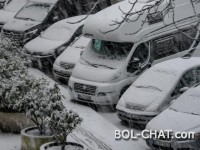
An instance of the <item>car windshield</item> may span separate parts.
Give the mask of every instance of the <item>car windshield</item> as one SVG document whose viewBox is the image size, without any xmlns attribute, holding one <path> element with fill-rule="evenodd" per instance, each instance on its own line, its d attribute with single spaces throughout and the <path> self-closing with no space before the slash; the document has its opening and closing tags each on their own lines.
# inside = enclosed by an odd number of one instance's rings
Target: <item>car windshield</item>
<svg viewBox="0 0 200 150">
<path fill-rule="evenodd" d="M 186 113 L 196 115 L 200 115 L 200 111 L 199 107 L 200 105 L 200 95 L 199 91 L 188 90 L 187 92 L 186 92 L 177 99 L 170 107 L 170 109 L 171 109 L 178 112 Z"/>
<path fill-rule="evenodd" d="M 85 51 L 84 52 L 82 56 L 82 60 L 86 60 L 91 64 L 96 67 L 99 67 L 111 69 L 115 69 L 122 65 L 131 51 L 134 44 L 132 43 L 123 43 L 115 42 L 105 41 L 94 39 L 92 39 L 89 45 L 87 50 Z M 83 63 L 86 61 L 82 62 Z"/>
<path fill-rule="evenodd" d="M 50 11 L 54 4 L 47 3 L 35 2 L 28 2 L 18 13 L 18 14 L 14 17 L 18 19 L 29 20 L 33 21 L 42 22 L 44 20 L 48 13 Z"/>
<path fill-rule="evenodd" d="M 25 0 L 11 0 L 3 9 L 6 11 L 13 12 L 17 12 L 25 5 L 27 1 Z"/>
<path fill-rule="evenodd" d="M 179 77 L 175 74 L 174 75 L 173 71 L 167 70 L 163 70 L 158 68 L 154 69 L 153 68 L 148 70 L 139 77 L 133 84 L 133 86 L 135 86 L 137 88 L 149 89 L 154 90 L 161 92 L 167 92 L 171 90 L 172 87 L 173 89 L 174 84 L 178 81 Z"/>
<path fill-rule="evenodd" d="M 131 43 L 121 43 L 115 42 L 105 41 L 94 39 L 92 41 L 92 48 L 94 52 L 102 56 L 103 57 L 105 57 L 111 59 L 122 59 L 127 57 L 133 46 L 133 44 Z"/>
<path fill-rule="evenodd" d="M 57 23 L 51 26 L 46 30 L 45 30 L 43 34 L 41 34 L 41 37 L 47 39 L 52 40 L 63 41 L 67 41 L 74 33 L 75 32 L 73 28 L 72 30 L 69 26 L 63 24 L 59 24 Z"/>
</svg>

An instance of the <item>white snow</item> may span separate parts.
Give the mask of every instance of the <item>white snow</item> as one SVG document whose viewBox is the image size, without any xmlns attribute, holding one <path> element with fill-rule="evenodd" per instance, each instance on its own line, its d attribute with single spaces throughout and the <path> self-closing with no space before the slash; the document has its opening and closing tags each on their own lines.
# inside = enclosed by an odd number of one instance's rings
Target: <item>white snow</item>
<svg viewBox="0 0 200 150">
<path fill-rule="evenodd" d="M 3 24 L 7 23 L 9 20 L 13 19 L 15 15 L 27 2 L 27 0 L 12 0 L 8 5 L 4 6 L 4 8 L 0 10 L 0 23 Z"/>
<path fill-rule="evenodd" d="M 56 63 L 59 64 L 61 62 L 65 62 L 71 64 L 75 64 L 79 61 L 81 52 L 84 51 L 90 40 L 91 39 L 82 36 L 78 39 L 74 41 L 76 42 L 73 43 L 66 49 L 64 51 L 56 60 Z"/>
<path fill-rule="evenodd" d="M 38 52 L 45 55 L 50 54 L 52 54 L 55 50 L 55 48 L 57 48 L 71 39 L 71 38 L 74 34 L 78 28 L 84 24 L 84 21 L 76 24 L 71 24 L 67 22 L 70 22 L 77 21 L 85 16 L 83 15 L 79 16 L 78 16 L 65 19 L 57 22 L 52 25 L 48 28 L 39 36 L 27 43 L 24 47 L 31 53 L 38 53 Z"/>
<path fill-rule="evenodd" d="M 44 3 L 37 1 L 39 2 L 33 2 L 31 1 L 29 2 L 19 11 L 15 17 L 16 18 L 27 20 L 37 21 L 38 22 L 42 22 L 47 15 L 49 11 L 53 8 L 54 5 L 50 3 Z"/>
</svg>

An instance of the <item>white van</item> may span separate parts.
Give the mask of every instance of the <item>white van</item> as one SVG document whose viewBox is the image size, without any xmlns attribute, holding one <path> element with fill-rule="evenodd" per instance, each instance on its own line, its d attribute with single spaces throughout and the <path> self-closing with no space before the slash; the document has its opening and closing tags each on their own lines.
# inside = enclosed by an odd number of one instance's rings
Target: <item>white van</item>
<svg viewBox="0 0 200 150">
<path fill-rule="evenodd" d="M 166 13 L 161 10 L 167 6 L 167 0 L 162 3 L 157 11 L 162 13 L 156 17 L 152 17 L 155 15 L 154 8 L 148 15 L 149 21 L 148 19 L 139 31 L 142 24 L 142 20 L 148 13 L 144 13 L 136 22 L 124 23 L 116 30 L 107 34 L 101 33 L 115 28 L 109 24 L 111 24 L 113 20 L 120 19 L 122 13 L 119 7 L 123 10 L 126 10 L 131 7 L 128 0 L 116 4 L 88 18 L 83 29 L 83 34 L 91 38 L 91 40 L 86 49 L 82 55 L 80 60 L 75 67 L 68 84 L 71 92 L 72 99 L 79 101 L 101 105 L 116 105 L 120 97 L 124 92 L 136 79 L 141 73 L 152 65 L 165 60 L 183 56 L 189 52 L 191 48 L 198 46 L 198 41 L 192 39 L 182 33 L 183 32 L 196 39 L 199 35 L 198 29 L 190 27 L 198 23 L 189 0 L 174 0 L 175 6 L 174 10 L 176 14 L 174 19 L 176 23 L 176 28 L 174 25 L 171 13 L 164 15 Z M 138 11 L 148 4 L 153 4 L 155 1 L 148 2 L 138 1 L 135 7 L 134 11 Z M 196 3 L 195 7 L 199 12 L 200 3 Z M 133 20 L 137 18 L 137 15 L 133 15 L 130 19 Z M 177 27 L 183 31 L 181 33 L 177 28 Z M 138 32 L 134 34 L 127 34 L 136 32 L 137 30 Z"/>
</svg>

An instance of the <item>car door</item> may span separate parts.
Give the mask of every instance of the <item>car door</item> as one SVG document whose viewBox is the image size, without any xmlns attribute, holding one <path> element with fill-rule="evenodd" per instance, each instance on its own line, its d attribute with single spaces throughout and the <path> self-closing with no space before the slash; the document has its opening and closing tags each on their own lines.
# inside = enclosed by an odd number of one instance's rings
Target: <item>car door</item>
<svg viewBox="0 0 200 150">
<path fill-rule="evenodd" d="M 148 69 L 148 64 L 150 60 L 150 42 L 144 42 L 146 43 L 142 43 L 138 45 L 133 54 L 130 60 L 129 61 L 127 68 L 127 71 L 130 76 L 138 75 L 143 72 L 147 67 Z M 138 66 L 134 66 L 132 62 L 135 62 L 133 61 L 138 61 Z"/>
<path fill-rule="evenodd" d="M 179 91 L 182 89 L 187 87 L 188 88 L 189 88 L 195 85 L 197 82 L 195 74 L 196 74 L 197 67 L 196 67 L 192 69 L 183 74 L 183 75 L 180 79 L 178 83 L 176 84 L 174 89 L 172 90 L 171 94 L 169 94 L 168 98 L 163 102 L 159 110 L 161 111 L 161 112 L 169 107 L 171 103 L 179 97 L 183 92 L 184 91 Z"/>
</svg>

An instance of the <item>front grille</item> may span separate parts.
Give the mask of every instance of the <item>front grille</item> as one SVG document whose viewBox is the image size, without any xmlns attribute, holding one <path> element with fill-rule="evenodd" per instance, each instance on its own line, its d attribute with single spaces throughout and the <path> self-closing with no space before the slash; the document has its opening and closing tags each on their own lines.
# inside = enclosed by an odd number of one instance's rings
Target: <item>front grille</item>
<svg viewBox="0 0 200 150">
<path fill-rule="evenodd" d="M 70 78 L 71 74 L 69 73 L 62 72 L 55 70 L 54 71 L 55 73 L 66 78 Z"/>
<path fill-rule="evenodd" d="M 76 83 L 74 85 L 75 92 L 84 94 L 89 95 L 93 95 L 94 96 L 96 92 L 97 87 L 95 86 L 88 85 Z"/>
<path fill-rule="evenodd" d="M 74 64 L 69 64 L 65 62 L 60 62 L 60 66 L 68 70 L 69 69 L 73 69 L 74 68 Z"/>
<path fill-rule="evenodd" d="M 7 30 L 3 30 L 3 37 L 4 37 L 11 40 L 12 41 L 20 41 L 22 39 L 23 35 L 23 33 L 19 32 L 15 32 Z"/>
<path fill-rule="evenodd" d="M 160 137 L 158 135 L 160 133 L 157 133 L 157 138 L 158 136 L 159 138 L 158 139 L 158 140 L 165 141 L 172 141 L 172 137 L 173 139 L 172 135 L 168 135 L 170 136 L 168 138 L 167 134 L 163 133 L 165 134 L 165 137 L 160 136 Z"/>
</svg>

